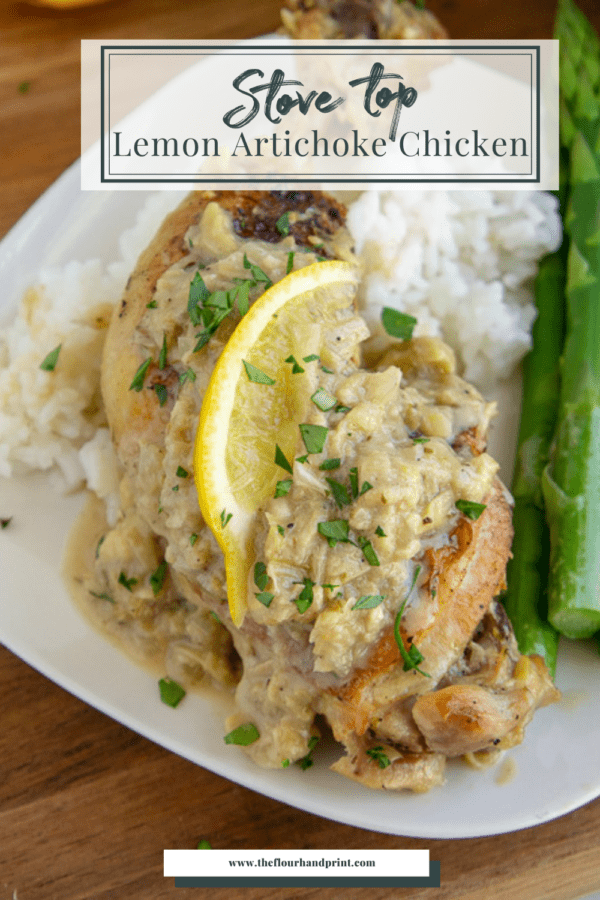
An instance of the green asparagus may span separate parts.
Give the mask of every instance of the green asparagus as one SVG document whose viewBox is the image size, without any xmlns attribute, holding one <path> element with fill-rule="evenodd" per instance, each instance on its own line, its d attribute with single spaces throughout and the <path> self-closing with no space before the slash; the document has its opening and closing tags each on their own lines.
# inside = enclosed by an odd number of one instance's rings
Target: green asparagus
<svg viewBox="0 0 600 900">
<path fill-rule="evenodd" d="M 533 347 L 523 363 L 523 398 L 513 490 L 515 505 L 513 518 L 515 533 L 512 559 L 509 564 L 507 576 L 508 589 L 504 599 L 506 610 L 512 622 L 520 651 L 525 654 L 536 653 L 543 657 L 551 673 L 555 673 L 558 637 L 556 631 L 547 621 L 546 574 L 548 570 L 549 544 L 541 487 L 541 477 L 548 460 L 551 441 L 556 422 L 559 381 L 559 364 L 563 341 L 564 317 L 564 264 L 561 252 L 557 252 L 542 260 L 535 285 L 535 295 L 538 314 L 533 330 Z"/>
<path fill-rule="evenodd" d="M 549 620 L 560 632 L 571 638 L 589 637 L 600 628 L 600 105 L 600 43 L 589 23 L 571 0 L 560 0 L 554 34 L 560 41 L 561 141 L 569 152 L 569 191 L 564 224 L 569 240 L 566 293 L 567 327 L 561 371 L 558 421 L 552 456 L 543 476 L 542 483 L 551 539 L 550 566 L 548 590 Z"/>
</svg>

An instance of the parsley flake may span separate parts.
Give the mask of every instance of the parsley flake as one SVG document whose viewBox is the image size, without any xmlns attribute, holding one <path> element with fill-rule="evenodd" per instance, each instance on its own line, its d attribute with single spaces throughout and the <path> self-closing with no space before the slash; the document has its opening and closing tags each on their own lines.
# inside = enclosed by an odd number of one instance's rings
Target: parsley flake
<svg viewBox="0 0 600 900">
<path fill-rule="evenodd" d="M 404 341 L 411 340 L 414 328 L 417 323 L 417 319 L 409 315 L 389 307 L 383 307 L 381 315 L 381 321 L 386 332 L 391 336 Z"/>
<path fill-rule="evenodd" d="M 325 426 L 309 424 L 300 424 L 299 428 L 305 447 L 309 454 L 322 452 L 327 438 L 328 430 Z"/>
<path fill-rule="evenodd" d="M 400 632 L 400 624 L 404 609 L 421 571 L 421 567 L 417 566 L 414 573 L 412 581 L 407 594 L 396 616 L 394 624 L 394 636 L 404 662 L 403 671 L 415 670 L 424 676 L 431 677 L 430 674 L 425 672 L 419 668 L 419 664 L 423 661 L 423 656 L 415 645 L 411 643 L 409 651 L 406 649 Z"/>
<path fill-rule="evenodd" d="M 186 478 L 189 476 L 189 472 L 184 468 L 182 466 L 178 466 L 177 470 L 176 471 L 176 476 L 180 478 Z"/>
<path fill-rule="evenodd" d="M 294 600 L 298 610 L 302 615 L 311 605 L 314 598 L 313 589 L 315 585 L 310 578 L 306 577 L 302 580 L 303 588 L 298 596 Z"/>
<path fill-rule="evenodd" d="M 152 358 L 149 357 L 141 364 L 135 374 L 130 386 L 129 390 L 134 390 L 138 392 L 142 390 L 146 374 L 152 362 Z"/>
<path fill-rule="evenodd" d="M 293 470 L 291 465 L 285 456 L 279 445 L 276 444 L 275 459 L 275 464 L 282 468 L 291 474 L 293 474 Z"/>
<path fill-rule="evenodd" d="M 63 344 L 60 344 L 46 356 L 40 365 L 41 370 L 50 372 L 54 370 L 57 363 L 61 348 Z"/>
<path fill-rule="evenodd" d="M 256 599 L 266 607 L 268 608 L 274 598 L 274 594 L 271 592 L 264 591 L 255 594 Z"/>
<path fill-rule="evenodd" d="M 313 751 L 317 744 L 319 740 L 318 736 L 314 735 L 309 739 L 308 746 L 308 753 L 303 757 L 296 762 L 301 768 L 304 771 L 311 767 L 314 762 L 312 755 Z"/>
<path fill-rule="evenodd" d="M 372 566 L 379 566 L 380 562 L 374 549 L 370 541 L 363 537 L 358 537 L 358 543 L 368 564 Z"/>
<path fill-rule="evenodd" d="M 93 596 L 98 599 L 104 600 L 114 604 L 115 600 L 106 592 L 98 593 L 90 590 L 89 593 Z"/>
<path fill-rule="evenodd" d="M 303 361 L 306 362 L 319 361 L 319 356 L 315 354 L 311 354 L 304 357 L 303 356 Z"/>
<path fill-rule="evenodd" d="M 352 501 L 347 488 L 342 484 L 331 478 L 325 478 L 326 481 L 330 486 L 333 497 L 337 505 L 341 508 L 346 505 L 349 505 Z"/>
<path fill-rule="evenodd" d="M 291 488 L 293 483 L 293 479 L 285 479 L 279 480 L 276 484 L 274 498 L 282 497 L 288 494 Z"/>
<path fill-rule="evenodd" d="M 179 383 L 183 385 L 187 381 L 194 382 L 196 379 L 196 375 L 192 368 L 188 368 L 186 371 L 179 375 Z"/>
<path fill-rule="evenodd" d="M 275 226 L 279 233 L 283 236 L 287 236 L 290 232 L 289 211 L 287 211 L 276 221 Z"/>
<path fill-rule="evenodd" d="M 129 592 L 132 592 L 133 586 L 138 583 L 138 579 L 134 578 L 127 578 L 124 572 L 121 571 L 118 578 L 118 583 L 125 587 Z"/>
<path fill-rule="evenodd" d="M 380 537 L 385 537 L 387 536 L 382 527 L 378 526 L 375 531 L 375 534 Z"/>
<path fill-rule="evenodd" d="M 191 533 L 189 541 L 191 546 L 193 547 L 197 541 L 199 536 L 197 533 Z"/>
<path fill-rule="evenodd" d="M 457 500 L 455 505 L 457 509 L 465 515 L 469 519 L 474 521 L 478 519 L 486 508 L 486 505 L 466 500 Z"/>
<path fill-rule="evenodd" d="M 383 595 L 365 595 L 360 597 L 352 609 L 370 609 L 375 608 L 381 604 L 386 597 Z"/>
<path fill-rule="evenodd" d="M 251 263 L 248 259 L 246 253 L 244 253 L 243 264 L 245 268 L 250 270 L 255 281 L 256 282 L 264 283 L 268 287 L 272 283 L 270 279 L 259 266 Z"/>
<path fill-rule="evenodd" d="M 271 385 L 275 384 L 275 380 L 261 370 L 244 360 L 242 360 L 249 381 L 259 384 Z"/>
<path fill-rule="evenodd" d="M 159 680 L 159 688 L 161 701 L 172 708 L 176 708 L 179 704 L 186 694 L 185 690 L 179 683 L 168 677 Z"/>
<path fill-rule="evenodd" d="M 166 332 L 163 335 L 163 341 L 159 355 L 158 365 L 160 370 L 162 370 L 165 368 L 167 361 L 167 345 Z"/>
<path fill-rule="evenodd" d="M 382 769 L 386 768 L 390 765 L 390 761 L 387 755 L 383 751 L 383 746 L 377 746 L 366 750 L 366 755 L 378 763 L 379 767 Z"/>
<path fill-rule="evenodd" d="M 290 274 L 293 269 L 294 261 L 294 257 L 295 255 L 293 251 L 289 253 L 288 254 L 287 265 L 286 270 L 286 274 Z"/>
<path fill-rule="evenodd" d="M 165 559 L 163 560 L 152 574 L 149 579 L 154 595 L 157 596 L 163 588 L 164 582 L 168 569 L 168 565 Z"/>
<path fill-rule="evenodd" d="M 197 849 L 200 850 L 207 850 L 212 849 L 212 847 L 209 841 L 207 840 L 200 840 L 197 845 Z"/>
<path fill-rule="evenodd" d="M 233 744 L 241 746 L 247 746 L 258 740 L 260 736 L 256 726 L 252 723 L 246 723 L 239 726 L 223 737 L 226 744 Z"/>
<path fill-rule="evenodd" d="M 292 374 L 296 374 L 305 373 L 305 368 L 301 367 L 293 355 L 289 355 L 284 361 L 292 364 Z"/>
<path fill-rule="evenodd" d="M 341 519 L 339 520 L 333 520 L 318 523 L 317 529 L 320 534 L 327 539 L 330 546 L 333 547 L 339 542 L 350 542 L 349 535 L 349 524 L 347 520 Z"/>
<path fill-rule="evenodd" d="M 326 412 L 333 408 L 337 403 L 337 399 L 322 388 L 318 388 L 311 396 L 311 400 L 321 411 Z"/>
<path fill-rule="evenodd" d="M 233 515 L 232 513 L 226 513 L 226 509 L 223 509 L 220 514 L 221 527 L 224 529 L 231 519 Z"/>
<path fill-rule="evenodd" d="M 160 383 L 154 384 L 154 389 L 157 396 L 159 402 L 159 406 L 162 407 L 166 404 L 168 397 L 168 393 L 167 389 L 165 385 Z"/>
<path fill-rule="evenodd" d="M 12 517 L 4 518 L 0 519 L 0 528 L 3 530 L 8 527 L 11 522 L 13 517 L 11 516 Z"/>
<path fill-rule="evenodd" d="M 254 584 L 262 591 L 264 591 L 268 583 L 269 578 L 266 569 L 266 563 L 259 561 L 254 565 Z"/>
<path fill-rule="evenodd" d="M 319 466 L 319 470 L 325 471 L 334 470 L 340 467 L 341 463 L 341 458 L 328 458 Z"/>
</svg>

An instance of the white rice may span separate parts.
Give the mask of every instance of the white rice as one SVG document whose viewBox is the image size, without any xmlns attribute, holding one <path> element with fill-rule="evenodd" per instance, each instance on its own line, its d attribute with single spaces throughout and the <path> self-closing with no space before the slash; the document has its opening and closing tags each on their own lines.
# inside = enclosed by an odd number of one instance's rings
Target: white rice
<svg viewBox="0 0 600 900">
<path fill-rule="evenodd" d="M 363 312 L 373 334 L 384 334 L 380 321 L 381 309 L 388 305 L 418 318 L 415 334 L 441 335 L 456 351 L 466 379 L 487 391 L 500 379 L 508 377 L 531 346 L 531 327 L 535 317 L 531 285 L 540 258 L 560 245 L 562 233 L 555 197 L 541 192 L 462 191 L 383 192 L 367 191 L 349 209 L 348 224 L 365 269 L 362 300 Z"/>
<path fill-rule="evenodd" d="M 457 351 L 466 378 L 486 390 L 510 373 L 529 348 L 534 311 L 530 286 L 540 258 L 560 244 L 561 228 L 554 198 L 547 194 L 519 192 L 368 192 L 361 195 L 350 207 L 348 222 L 364 267 L 363 312 L 374 334 L 381 334 L 380 315 L 382 306 L 393 306 L 418 318 L 417 334 L 442 335 Z M 182 196 L 160 191 L 149 198 L 133 227 L 122 234 L 119 244 L 119 258 L 105 263 L 95 260 L 38 272 L 39 286 L 27 292 L 14 321 L 0 333 L 0 475 L 8 477 L 39 469 L 51 470 L 58 487 L 67 492 L 86 483 L 107 501 L 109 514 L 117 509 L 117 471 L 99 398 L 100 360 L 106 320 L 139 256 L 170 209 Z M 54 372 L 41 371 L 40 362 L 59 344 L 63 345 Z"/>
</svg>

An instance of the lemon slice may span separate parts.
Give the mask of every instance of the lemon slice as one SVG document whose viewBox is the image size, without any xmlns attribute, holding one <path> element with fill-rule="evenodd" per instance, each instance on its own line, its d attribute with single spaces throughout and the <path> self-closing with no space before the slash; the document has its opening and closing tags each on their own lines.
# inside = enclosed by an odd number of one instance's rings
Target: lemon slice
<svg viewBox="0 0 600 900">
<path fill-rule="evenodd" d="M 318 357 L 327 366 L 327 338 L 352 307 L 358 280 L 357 267 L 345 262 L 326 261 L 307 266 L 288 275 L 268 289 L 250 308 L 229 339 L 213 371 L 202 405 L 194 452 L 194 472 L 202 515 L 215 536 L 224 554 L 229 604 L 233 622 L 239 626 L 244 619 L 253 522 L 260 504 L 274 495 L 276 482 L 287 475 L 274 461 L 277 445 L 289 462 L 293 460 L 299 437 L 298 425 L 306 419 L 310 405 L 310 377 L 305 357 Z M 291 356 L 298 362 L 297 367 L 288 361 Z"/>
</svg>

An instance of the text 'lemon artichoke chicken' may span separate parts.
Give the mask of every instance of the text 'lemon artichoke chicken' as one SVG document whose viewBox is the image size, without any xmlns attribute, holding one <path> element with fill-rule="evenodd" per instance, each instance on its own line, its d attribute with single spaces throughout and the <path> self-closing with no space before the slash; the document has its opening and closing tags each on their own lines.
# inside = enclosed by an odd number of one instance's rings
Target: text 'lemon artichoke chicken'
<svg viewBox="0 0 600 900">
<path fill-rule="evenodd" d="M 115 448 L 122 468 L 121 509 L 115 525 L 100 522 L 85 585 L 94 620 L 140 659 L 151 660 L 186 689 L 208 679 L 235 686 L 236 711 L 227 721 L 228 743 L 240 743 L 258 764 L 277 768 L 307 757 L 326 722 L 346 751 L 333 768 L 369 786 L 422 791 L 442 782 L 446 758 L 465 755 L 481 763 L 520 741 L 535 708 L 558 697 L 542 660 L 519 655 L 510 624 L 495 598 L 503 586 L 512 535 L 510 498 L 497 476 L 497 463 L 485 452 L 486 432 L 495 407 L 456 374 L 453 352 L 436 338 L 394 339 L 375 360 L 362 351 L 369 331 L 354 307 L 359 277 L 340 203 L 317 192 L 209 192 L 190 195 L 166 221 L 138 263 L 110 325 L 103 363 L 103 394 Z M 406 324 L 400 315 L 389 327 L 401 335 Z"/>
</svg>

